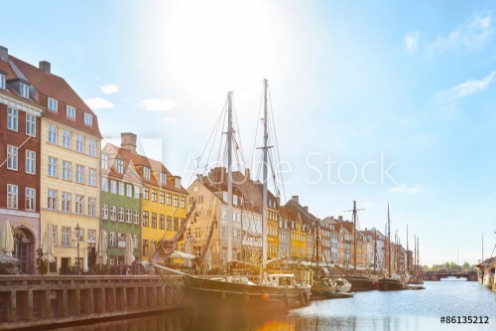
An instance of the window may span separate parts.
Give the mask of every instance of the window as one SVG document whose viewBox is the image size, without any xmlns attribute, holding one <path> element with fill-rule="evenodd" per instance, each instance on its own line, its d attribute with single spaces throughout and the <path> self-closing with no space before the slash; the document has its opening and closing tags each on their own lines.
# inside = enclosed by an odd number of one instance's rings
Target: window
<svg viewBox="0 0 496 331">
<path fill-rule="evenodd" d="M 88 185 L 95 187 L 97 186 L 97 170 L 95 169 L 89 168 L 88 183 Z"/>
<path fill-rule="evenodd" d="M 56 126 L 49 124 L 48 127 L 48 142 L 50 143 L 57 144 L 58 139 L 58 129 Z"/>
<path fill-rule="evenodd" d="M 238 197 L 235 195 L 233 195 L 233 205 L 236 206 L 237 206 L 238 202 Z M 270 204 L 270 199 L 269 202 Z"/>
<path fill-rule="evenodd" d="M 85 139 L 83 135 L 76 134 L 76 151 L 83 153 L 84 153 L 84 143 Z"/>
<path fill-rule="evenodd" d="M 180 206 L 181 208 L 185 208 L 185 197 L 180 197 Z"/>
<path fill-rule="evenodd" d="M 134 224 L 139 224 L 139 212 L 138 210 L 134 210 Z"/>
<path fill-rule="evenodd" d="M 147 187 L 146 186 L 143 190 L 143 199 L 147 200 L 149 199 L 149 195 L 148 192 L 149 192 Z"/>
<path fill-rule="evenodd" d="M 161 214 L 160 216 L 159 225 L 159 229 L 161 230 L 165 230 L 165 215 Z"/>
<path fill-rule="evenodd" d="M 181 178 L 179 177 L 177 177 L 174 179 L 175 183 L 175 187 L 177 188 L 181 188 Z"/>
<path fill-rule="evenodd" d="M 134 186 L 134 198 L 136 199 L 140 199 L 140 187 L 136 186 Z"/>
<path fill-rule="evenodd" d="M 110 209 L 110 219 L 111 221 L 115 221 L 116 219 L 116 213 L 117 211 L 116 206 L 111 206 Z"/>
<path fill-rule="evenodd" d="M 110 180 L 110 193 L 115 194 L 117 194 L 117 182 L 113 180 Z"/>
<path fill-rule="evenodd" d="M 172 218 L 171 216 L 167 216 L 167 230 L 170 231 L 172 230 Z"/>
<path fill-rule="evenodd" d="M 10 107 L 8 107 L 7 118 L 7 128 L 10 130 L 18 132 L 19 113 L 18 110 Z"/>
<path fill-rule="evenodd" d="M 93 116 L 92 115 L 88 113 L 84 113 L 84 124 L 90 127 L 92 127 L 93 120 Z"/>
<path fill-rule="evenodd" d="M 179 219 L 176 217 L 174 217 L 174 231 L 178 231 L 179 225 Z"/>
<path fill-rule="evenodd" d="M 7 164 L 7 169 L 18 171 L 18 149 L 16 146 L 8 145 L 7 146 L 7 159 L 8 157 Z"/>
<path fill-rule="evenodd" d="M 62 192 L 62 211 L 69 212 L 71 211 L 71 193 L 66 192 Z"/>
<path fill-rule="evenodd" d="M 118 189 L 119 195 L 124 196 L 124 183 L 120 182 L 118 184 Z"/>
<path fill-rule="evenodd" d="M 119 207 L 118 210 L 118 221 L 120 222 L 124 222 L 124 209 L 123 207 Z"/>
<path fill-rule="evenodd" d="M 130 184 L 126 184 L 126 193 L 127 197 L 132 198 L 133 194 L 132 189 L 133 186 Z"/>
<path fill-rule="evenodd" d="M 35 211 L 36 209 L 36 189 L 27 187 L 25 190 L 25 209 L 28 211 Z"/>
<path fill-rule="evenodd" d="M 71 245 L 71 228 L 69 227 L 62 226 L 62 246 L 65 247 L 70 247 Z"/>
<path fill-rule="evenodd" d="M 178 196 L 174 195 L 174 207 L 178 207 Z"/>
<path fill-rule="evenodd" d="M 66 117 L 70 119 L 75 120 L 76 114 L 76 110 L 73 106 L 67 105 L 66 108 Z"/>
<path fill-rule="evenodd" d="M 47 204 L 47 208 L 52 210 L 56 210 L 57 208 L 57 192 L 56 190 L 48 189 Z"/>
<path fill-rule="evenodd" d="M 48 157 L 48 176 L 55 177 L 59 176 L 57 174 L 58 159 L 52 157 Z"/>
<path fill-rule="evenodd" d="M 162 173 L 164 172 L 160 173 L 160 179 L 162 184 L 166 185 L 167 183 L 167 177 L 166 173 Z"/>
<path fill-rule="evenodd" d="M 108 162 L 109 158 L 108 154 L 102 154 L 101 157 L 101 168 L 105 170 L 109 169 L 108 168 Z"/>
<path fill-rule="evenodd" d="M 34 137 L 36 137 L 36 115 L 26 114 L 26 135 Z"/>
<path fill-rule="evenodd" d="M 124 161 L 121 159 L 117 159 L 117 171 L 119 174 L 123 174 L 124 172 Z"/>
<path fill-rule="evenodd" d="M 97 156 L 97 150 L 96 146 L 97 146 L 96 140 L 92 139 L 88 139 L 88 154 L 92 156 Z"/>
<path fill-rule="evenodd" d="M 71 180 L 72 167 L 72 163 L 67 161 L 63 161 L 63 167 L 62 178 L 65 180 Z"/>
<path fill-rule="evenodd" d="M 110 232 L 109 245 L 111 247 L 116 247 L 117 245 L 117 237 L 115 232 Z"/>
<path fill-rule="evenodd" d="M 109 191 L 109 185 L 108 178 L 102 178 L 101 189 L 102 191 L 107 192 Z"/>
<path fill-rule="evenodd" d="M 49 97 L 47 101 L 48 106 L 48 110 L 55 112 L 59 111 L 58 110 L 58 101 L 55 99 Z"/>
<path fill-rule="evenodd" d="M 155 189 L 152 189 L 152 201 L 155 202 L 157 201 L 157 193 Z"/>
<path fill-rule="evenodd" d="M 76 165 L 76 181 L 77 183 L 84 184 L 85 180 L 85 167 L 81 165 Z"/>
<path fill-rule="evenodd" d="M 143 167 L 143 177 L 147 179 L 150 179 L 150 168 L 146 167 Z"/>
<path fill-rule="evenodd" d="M 28 85 L 24 83 L 20 83 L 19 88 L 20 86 L 20 93 L 21 97 L 28 99 L 29 99 L 29 85 Z"/>
<path fill-rule="evenodd" d="M 56 225 L 52 225 L 53 234 L 53 238 L 54 246 L 58 246 L 58 226 Z"/>
<path fill-rule="evenodd" d="M 149 213 L 148 211 L 144 211 L 143 214 L 143 226 L 146 227 L 144 226 L 148 227 L 149 225 Z"/>
<path fill-rule="evenodd" d="M 91 216 L 96 216 L 96 198 L 88 197 L 88 215 Z"/>
<path fill-rule="evenodd" d="M 29 174 L 36 174 L 36 152 L 28 150 L 26 150 L 25 168 L 25 172 Z"/>
<path fill-rule="evenodd" d="M 127 209 L 126 212 L 126 223 L 130 223 L 128 224 L 132 223 L 132 211 L 131 209 Z"/>
<path fill-rule="evenodd" d="M 152 220 L 151 224 L 152 228 L 157 228 L 157 215 L 156 213 L 152 213 Z"/>
<path fill-rule="evenodd" d="M 172 204 L 172 198 L 171 194 L 167 194 L 167 205 L 171 206 Z"/>
<path fill-rule="evenodd" d="M 92 244 L 96 244 L 96 230 L 88 229 L 88 240 L 87 242 Z"/>
<path fill-rule="evenodd" d="M 17 185 L 7 184 L 7 208 L 12 209 L 18 209 L 18 187 Z"/>
<path fill-rule="evenodd" d="M 6 87 L 6 82 L 5 75 L 1 73 L 0 74 L 0 89 L 5 89 Z"/>
<path fill-rule="evenodd" d="M 108 214 L 109 208 L 108 210 L 108 205 L 104 204 L 102 204 L 102 219 L 108 219 Z"/>
<path fill-rule="evenodd" d="M 149 251 L 148 240 L 144 239 L 143 238 L 143 243 L 142 247 L 143 255 L 147 257 L 148 257 L 149 253 Z"/>
<path fill-rule="evenodd" d="M 62 146 L 67 148 L 71 148 L 72 140 L 72 132 L 69 130 L 62 130 Z"/>
<path fill-rule="evenodd" d="M 84 206 L 84 196 L 78 195 L 76 195 L 75 198 L 75 213 L 79 214 L 83 214 Z"/>
<path fill-rule="evenodd" d="M 162 190 L 160 193 L 160 202 L 161 204 L 165 204 L 165 194 Z"/>
</svg>

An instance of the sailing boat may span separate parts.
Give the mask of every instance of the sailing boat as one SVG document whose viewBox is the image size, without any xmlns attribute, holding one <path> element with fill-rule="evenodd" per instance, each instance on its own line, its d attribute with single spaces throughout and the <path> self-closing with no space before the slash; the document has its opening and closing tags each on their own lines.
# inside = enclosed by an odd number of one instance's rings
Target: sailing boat
<svg viewBox="0 0 496 331">
<path fill-rule="evenodd" d="M 266 78 L 264 84 L 264 121 L 263 172 L 263 190 L 262 194 L 263 204 L 262 233 L 262 255 L 260 273 L 258 282 L 243 276 L 236 275 L 206 276 L 183 274 L 186 304 L 194 312 L 223 311 L 235 311 L 256 310 L 262 312 L 267 312 L 274 309 L 285 309 L 301 307 L 308 305 L 311 293 L 310 286 L 298 284 L 294 274 L 289 273 L 269 274 L 264 270 L 267 265 L 268 197 L 267 179 L 268 175 L 268 147 L 267 109 L 268 87 Z M 232 155 L 233 128 L 232 123 L 232 92 L 229 92 L 227 97 L 228 113 L 227 148 L 227 232 L 227 263 L 233 262 L 233 234 L 232 219 L 233 209 L 232 204 L 233 200 Z"/>
<path fill-rule="evenodd" d="M 383 291 L 390 291 L 401 290 L 406 289 L 406 285 L 399 279 L 391 277 L 391 257 L 392 253 L 391 249 L 390 230 L 390 224 L 389 203 L 388 206 L 388 226 L 387 230 L 388 234 L 388 276 L 378 280 L 378 290 Z"/>
<path fill-rule="evenodd" d="M 410 278 L 409 283 L 412 284 L 416 284 L 420 285 L 424 284 L 424 282 L 421 275 L 421 271 L 418 269 L 420 268 L 419 255 L 419 238 L 415 236 L 414 243 L 414 249 L 413 276 Z"/>
<path fill-rule="evenodd" d="M 353 274 L 348 274 L 348 272 L 344 278 L 351 283 L 351 291 L 360 291 L 377 290 L 377 282 L 373 279 L 367 276 L 356 274 L 357 268 L 356 266 L 357 262 L 357 214 L 356 201 L 353 201 L 354 205 L 353 206 L 353 235 L 354 251 L 354 255 Z"/>
</svg>

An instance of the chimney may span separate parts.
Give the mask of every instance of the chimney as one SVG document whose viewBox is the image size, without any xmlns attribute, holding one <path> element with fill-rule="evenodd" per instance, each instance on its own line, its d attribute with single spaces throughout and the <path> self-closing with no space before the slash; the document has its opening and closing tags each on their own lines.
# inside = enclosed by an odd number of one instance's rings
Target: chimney
<svg viewBox="0 0 496 331">
<path fill-rule="evenodd" d="M 40 61 L 39 64 L 39 69 L 40 69 L 46 73 L 49 74 L 51 73 L 51 66 L 50 62 L 46 61 Z"/>
<path fill-rule="evenodd" d="M 293 195 L 295 196 L 292 196 L 291 200 L 297 203 L 299 203 L 299 196 L 297 195 Z"/>
<path fill-rule="evenodd" d="M 0 47 L 0 60 L 2 60 L 6 62 L 8 61 L 8 48 L 1 46 Z"/>
<path fill-rule="evenodd" d="M 308 206 L 303 206 L 303 208 L 307 213 L 308 211 Z"/>
<path fill-rule="evenodd" d="M 339 221 L 343 221 L 343 216 L 339 215 L 338 218 Z"/>
<path fill-rule="evenodd" d="M 121 148 L 130 151 L 135 154 L 136 154 L 136 147 L 137 147 L 136 143 L 137 139 L 137 135 L 133 133 L 129 132 L 123 132 L 125 133 L 121 133 Z"/>
</svg>

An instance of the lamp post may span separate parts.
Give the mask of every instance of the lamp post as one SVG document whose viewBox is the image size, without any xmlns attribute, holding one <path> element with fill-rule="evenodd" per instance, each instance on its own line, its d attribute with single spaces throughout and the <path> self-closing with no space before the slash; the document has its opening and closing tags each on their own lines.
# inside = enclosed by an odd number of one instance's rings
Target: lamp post
<svg viewBox="0 0 496 331">
<path fill-rule="evenodd" d="M 77 271 L 79 275 L 80 273 L 80 261 L 79 248 L 80 236 L 80 232 L 81 228 L 80 227 L 78 223 L 75 229 L 76 230 L 77 248 Z"/>
</svg>

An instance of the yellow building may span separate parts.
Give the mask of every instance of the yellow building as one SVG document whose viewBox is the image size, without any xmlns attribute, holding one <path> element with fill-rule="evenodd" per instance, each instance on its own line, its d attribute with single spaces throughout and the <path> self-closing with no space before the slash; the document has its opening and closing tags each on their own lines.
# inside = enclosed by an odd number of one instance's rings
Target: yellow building
<svg viewBox="0 0 496 331">
<path fill-rule="evenodd" d="M 180 176 L 173 176 L 167 168 L 160 162 L 137 153 L 136 146 L 136 135 L 132 133 L 121 133 L 121 147 L 118 152 L 127 164 L 134 167 L 139 175 L 143 185 L 142 189 L 141 222 L 141 242 L 140 246 L 142 259 L 147 260 L 154 254 L 157 243 L 163 239 L 170 239 L 174 237 L 186 217 L 188 209 L 188 193 L 182 186 Z M 182 242 L 177 249 L 184 250 L 184 237 Z"/>
<path fill-rule="evenodd" d="M 279 210 L 279 198 L 274 197 L 272 193 L 268 192 L 268 234 L 267 239 L 268 245 L 267 256 L 268 260 L 275 259 L 279 256 L 278 248 L 279 246 L 279 219 L 280 215 Z"/>
<path fill-rule="evenodd" d="M 281 208 L 281 217 L 289 224 L 290 234 L 290 257 L 294 260 L 298 260 L 306 258 L 306 251 L 307 233 L 303 229 L 303 224 L 302 219 L 300 213 L 291 211 L 285 206 Z"/>
<path fill-rule="evenodd" d="M 38 101 L 46 110 L 41 120 L 40 175 L 40 217 L 41 221 L 40 236 L 44 238 L 48 223 L 53 226 L 54 249 L 52 253 L 56 259 L 50 265 L 50 272 L 68 273 L 88 270 L 95 262 L 96 241 L 99 229 L 99 213 L 100 145 L 101 137 L 96 116 L 91 110 L 64 80 L 50 72 L 50 63 L 41 61 L 39 69 L 21 61 L 17 61 L 16 66 L 34 86 Z"/>
</svg>

